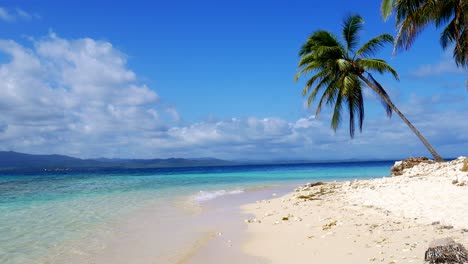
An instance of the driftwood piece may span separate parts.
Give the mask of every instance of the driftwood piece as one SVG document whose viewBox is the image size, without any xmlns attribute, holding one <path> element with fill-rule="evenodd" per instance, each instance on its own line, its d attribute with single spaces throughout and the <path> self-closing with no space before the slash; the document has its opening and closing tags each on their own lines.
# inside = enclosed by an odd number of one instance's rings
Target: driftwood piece
<svg viewBox="0 0 468 264">
<path fill-rule="evenodd" d="M 434 240 L 429 244 L 429 248 L 425 251 L 425 260 L 431 264 L 440 263 L 461 264 L 468 263 L 468 253 L 462 244 L 456 243 L 453 239 L 449 238 L 438 239 Z"/>
</svg>

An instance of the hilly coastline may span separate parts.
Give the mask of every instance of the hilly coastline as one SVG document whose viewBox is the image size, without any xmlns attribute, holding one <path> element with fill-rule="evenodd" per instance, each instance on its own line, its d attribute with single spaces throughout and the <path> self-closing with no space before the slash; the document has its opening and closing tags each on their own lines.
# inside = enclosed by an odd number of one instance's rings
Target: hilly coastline
<svg viewBox="0 0 468 264">
<path fill-rule="evenodd" d="M 38 155 L 21 153 L 10 151 L 0 151 L 0 171 L 30 170 L 60 170 L 83 169 L 132 169 L 155 168 L 184 167 L 213 166 L 229 166 L 238 164 L 235 162 L 212 158 L 199 158 L 191 159 L 179 158 L 157 159 L 108 159 L 104 158 L 96 159 L 83 159 L 62 155 Z"/>
</svg>

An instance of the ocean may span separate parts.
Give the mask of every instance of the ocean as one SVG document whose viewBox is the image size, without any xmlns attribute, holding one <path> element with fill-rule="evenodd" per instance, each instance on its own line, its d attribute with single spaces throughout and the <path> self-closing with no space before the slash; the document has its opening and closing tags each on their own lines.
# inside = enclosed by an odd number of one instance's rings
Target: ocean
<svg viewBox="0 0 468 264">
<path fill-rule="evenodd" d="M 136 249 L 131 253 L 139 256 L 141 264 L 146 262 L 142 253 L 150 240 L 152 244 L 151 254 L 145 255 L 148 260 L 156 258 L 170 262 L 179 256 L 178 248 L 187 246 L 209 225 L 200 223 L 200 212 L 204 211 L 203 204 L 214 199 L 225 196 L 241 197 L 247 193 L 268 188 L 286 186 L 290 190 L 295 186 L 306 182 L 323 181 L 337 181 L 373 178 L 387 176 L 394 161 L 356 162 L 268 165 L 149 169 L 110 170 L 25 173 L 0 173 L 0 263 L 10 264 L 45 263 L 84 263 L 90 259 L 101 259 L 103 263 L 119 254 L 119 248 L 128 248 L 128 244 L 123 243 L 122 238 L 131 240 Z"/>
</svg>

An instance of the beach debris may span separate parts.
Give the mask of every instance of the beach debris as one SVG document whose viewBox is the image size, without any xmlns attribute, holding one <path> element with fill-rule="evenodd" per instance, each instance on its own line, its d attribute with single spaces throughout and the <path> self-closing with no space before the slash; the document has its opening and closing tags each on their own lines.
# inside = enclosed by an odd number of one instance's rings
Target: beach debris
<svg viewBox="0 0 468 264">
<path fill-rule="evenodd" d="M 448 238 L 437 239 L 430 242 L 429 247 L 425 253 L 425 260 L 431 264 L 440 263 L 445 263 L 462 264 L 468 262 L 468 252 L 461 243 L 456 243 L 452 238 L 446 237 Z"/>
<path fill-rule="evenodd" d="M 288 221 L 290 217 L 292 217 L 294 216 L 289 214 L 285 216 L 283 216 L 281 220 L 284 221 Z"/>
<path fill-rule="evenodd" d="M 322 200 L 318 197 L 325 196 L 323 195 L 334 193 L 335 191 L 333 190 L 334 186 L 330 185 L 326 188 L 322 186 L 321 187 L 322 183 L 319 185 L 314 185 L 316 186 L 320 186 L 320 189 L 310 190 L 308 186 L 304 189 L 299 189 L 298 192 L 305 192 L 306 190 L 306 193 L 302 193 L 298 194 L 295 195 L 295 198 L 307 201 L 312 200 Z"/>
<path fill-rule="evenodd" d="M 297 196 L 297 199 L 312 200 L 321 200 L 317 198 L 315 198 L 315 194 L 309 194 L 307 195 L 301 195 Z"/>
<path fill-rule="evenodd" d="M 386 244 L 388 243 L 388 239 L 384 237 L 383 237 L 378 240 L 373 241 L 378 245 Z"/>
<path fill-rule="evenodd" d="M 441 225 L 443 226 L 439 226 L 438 229 L 447 229 L 447 230 L 455 228 L 451 225 Z"/>
<path fill-rule="evenodd" d="M 256 218 L 252 219 L 245 219 L 244 222 L 247 223 L 261 223 L 261 220 L 260 220 Z"/>
<path fill-rule="evenodd" d="M 337 220 L 334 220 L 322 226 L 322 230 L 328 230 L 332 228 L 334 226 L 336 226 L 337 222 Z"/>
<path fill-rule="evenodd" d="M 308 187 L 312 187 L 324 185 L 326 184 L 323 182 L 316 182 L 314 183 L 308 183 L 304 186 Z"/>
<path fill-rule="evenodd" d="M 295 189 L 296 192 L 305 191 L 307 191 L 314 187 L 319 186 L 325 185 L 327 183 L 321 182 L 316 182 L 312 183 L 306 183 L 306 184 Z"/>
</svg>

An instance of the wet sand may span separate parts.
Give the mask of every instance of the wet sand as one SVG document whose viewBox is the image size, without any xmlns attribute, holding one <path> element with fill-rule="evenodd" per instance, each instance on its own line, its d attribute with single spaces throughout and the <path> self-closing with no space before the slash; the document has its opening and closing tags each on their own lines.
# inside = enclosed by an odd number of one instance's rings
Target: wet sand
<svg viewBox="0 0 468 264">
<path fill-rule="evenodd" d="M 61 246 L 39 263 L 67 263 L 71 264 L 108 263 L 118 264 L 177 263 L 247 263 L 268 263 L 262 258 L 248 255 L 242 250 L 242 246 L 247 240 L 247 224 L 242 220 L 248 217 L 241 209 L 241 205 L 272 197 L 273 192 L 281 196 L 292 190 L 294 186 L 283 186 L 252 189 L 236 194 L 220 196 L 210 200 L 198 202 L 194 201 L 192 196 L 182 196 L 172 201 L 159 201 L 138 210 L 129 215 L 124 216 L 105 226 L 97 226 L 92 236 L 75 241 L 71 241 Z"/>
</svg>

